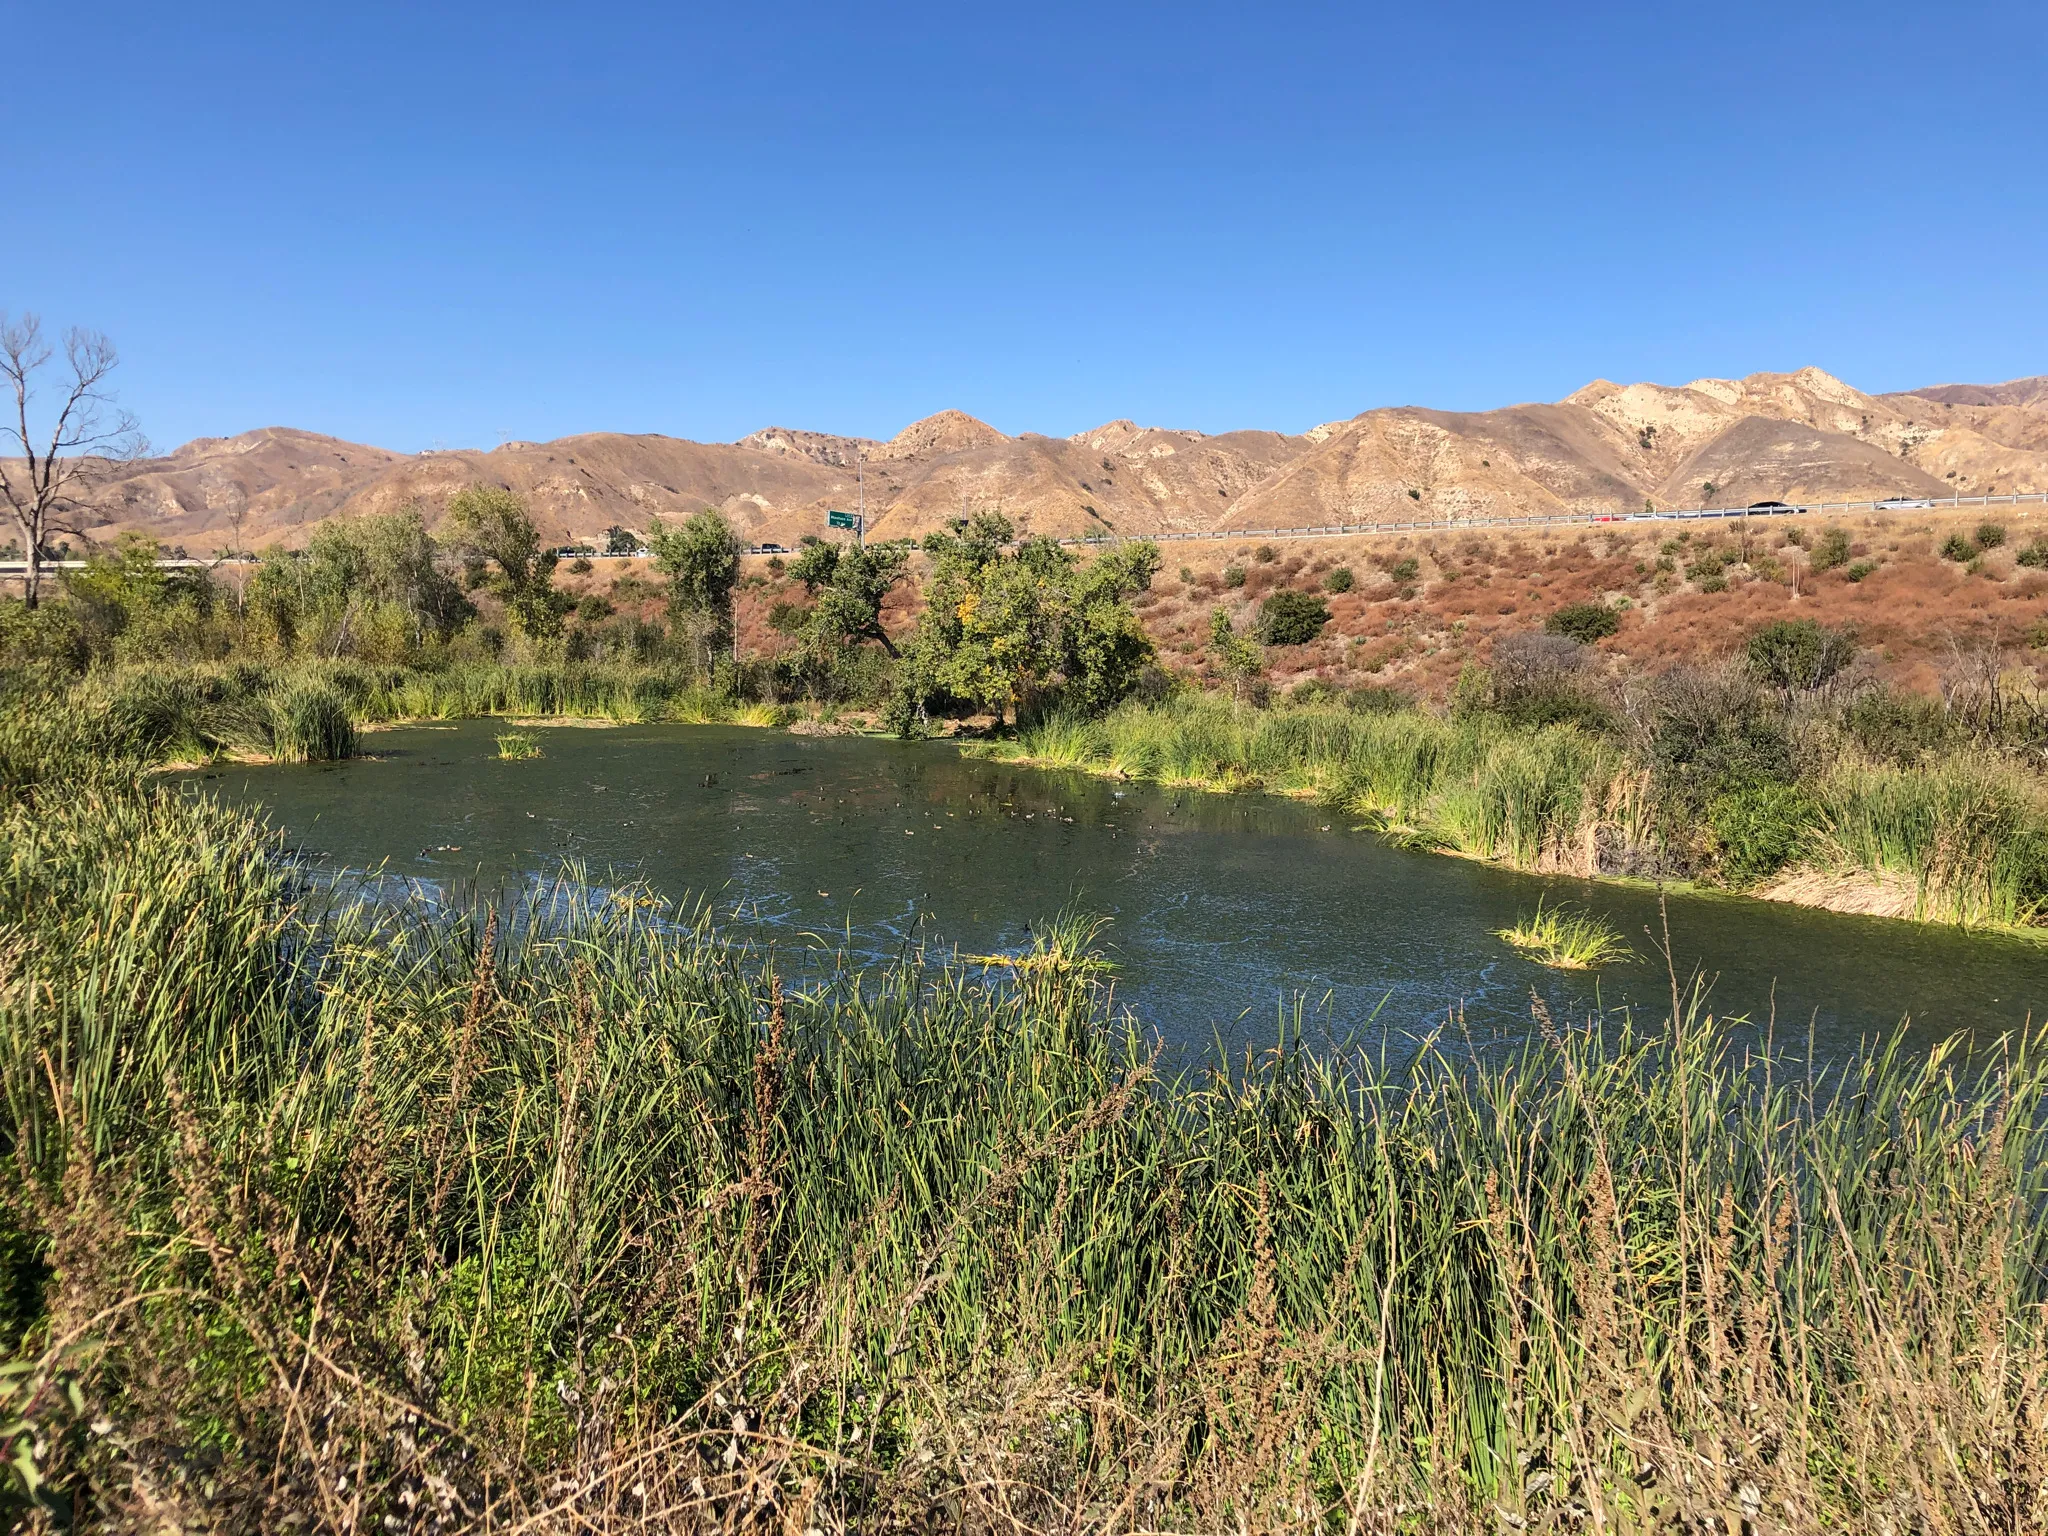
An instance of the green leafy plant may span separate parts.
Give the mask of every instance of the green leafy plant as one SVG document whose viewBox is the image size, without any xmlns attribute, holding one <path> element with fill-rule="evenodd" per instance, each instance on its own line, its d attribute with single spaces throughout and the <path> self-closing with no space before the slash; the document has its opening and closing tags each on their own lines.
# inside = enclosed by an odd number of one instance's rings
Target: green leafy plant
<svg viewBox="0 0 2048 1536">
<path fill-rule="evenodd" d="M 1844 569 L 1844 578 L 1851 583 L 1860 583 L 1879 568 L 1876 562 L 1866 559 L 1853 562 Z"/>
<path fill-rule="evenodd" d="M 1939 552 L 1943 558 L 1953 562 L 1965 564 L 1976 559 L 1981 552 L 1977 545 L 1961 533 L 1953 533 L 1941 544 Z"/>
<path fill-rule="evenodd" d="M 1980 549 L 1988 550 L 2002 546 L 2007 540 L 2007 529 L 2002 525 L 1994 522 L 1986 521 L 1978 525 L 1974 533 L 1974 540 Z"/>
<path fill-rule="evenodd" d="M 1213 609 L 1210 616 L 1209 643 L 1211 657 L 1220 672 L 1231 682 L 1234 700 L 1241 701 L 1247 689 L 1258 677 L 1263 667 L 1263 652 L 1253 637 L 1238 632 L 1233 625 L 1228 610 L 1220 606 Z"/>
<path fill-rule="evenodd" d="M 2048 538 L 2037 537 L 2021 548 L 2017 553 L 2015 559 L 2020 566 L 2036 569 L 2048 569 Z"/>
<path fill-rule="evenodd" d="M 1339 594 L 1351 591 L 1355 585 L 1355 577 L 1351 567 L 1340 565 L 1325 573 L 1322 582 L 1325 590 L 1333 594 Z"/>
<path fill-rule="evenodd" d="M 291 687 L 271 703 L 274 754 L 282 760 L 296 762 L 336 761 L 356 756 L 360 739 L 346 702 L 335 689 L 316 682 Z"/>
<path fill-rule="evenodd" d="M 1686 579 L 1697 583 L 1708 581 L 1723 575 L 1729 563 L 1728 555 L 1720 551 L 1709 549 L 1701 551 L 1685 570 Z"/>
<path fill-rule="evenodd" d="M 1388 568 L 1388 574 L 1398 584 L 1405 585 L 1415 582 L 1420 574 L 1419 560 L 1411 556 L 1399 560 Z"/>
<path fill-rule="evenodd" d="M 1222 584 L 1228 589 L 1240 589 L 1246 584 L 1247 573 L 1242 566 L 1232 564 L 1227 566 L 1222 573 Z"/>
</svg>

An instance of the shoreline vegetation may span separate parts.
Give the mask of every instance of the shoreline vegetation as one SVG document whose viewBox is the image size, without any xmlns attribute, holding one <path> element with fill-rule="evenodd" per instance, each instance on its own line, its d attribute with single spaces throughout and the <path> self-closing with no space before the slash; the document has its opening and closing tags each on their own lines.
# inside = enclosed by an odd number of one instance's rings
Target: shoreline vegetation
<svg viewBox="0 0 2048 1536">
<path fill-rule="evenodd" d="M 515 506 L 479 492 L 455 522 L 473 587 L 402 517 L 273 561 L 234 611 L 139 559 L 101 561 L 44 608 L 0 617 L 0 1158 L 0 1519 L 31 1530 L 1280 1532 L 2030 1530 L 2048 1510 L 2048 1035 L 2027 1031 L 1913 1053 L 1899 1034 L 1845 1063 L 1817 1064 L 1716 1020 L 1676 974 L 1666 1017 L 1534 1021 L 1515 1039 L 1449 1030 L 1311 1054 L 1294 1032 L 1236 1060 L 1168 1061 L 1113 1004 L 1094 920 L 1065 913 L 1025 956 L 931 957 L 791 978 L 703 911 L 562 878 L 497 911 L 312 877 L 260 817 L 148 772 L 173 756 L 256 750 L 312 761 L 350 756 L 374 721 L 423 717 L 830 720 L 871 708 L 911 738 L 974 712 L 1022 723 L 985 749 L 1136 777 L 1306 794 L 1405 841 L 1533 867 L 1755 883 L 1802 870 L 1891 872 L 1928 914 L 1979 923 L 2039 916 L 2042 825 L 2018 717 L 1930 711 L 1816 679 L 1845 641 L 1780 634 L 1789 684 L 1753 663 L 1614 696 L 1588 680 L 1581 641 L 1503 655 L 1440 711 L 1371 691 L 1257 702 L 1257 640 L 1219 625 L 1232 696 L 1203 697 L 1166 677 L 1125 606 L 1151 555 L 1091 567 L 968 523 L 941 545 L 914 635 L 873 635 L 896 551 L 806 553 L 810 603 L 780 618 L 791 653 L 734 659 L 727 540 L 715 518 L 663 535 L 674 586 L 660 636 L 594 624 L 575 655 Z"/>
<path fill-rule="evenodd" d="M 772 953 L 723 936 L 708 915 L 560 881 L 499 912 L 304 885 L 261 820 L 210 798 L 103 775 L 14 788 L 0 808 L 0 1147 L 18 1172 L 0 1190 L 0 1509 L 29 1528 L 855 1531 L 1820 1530 L 2029 1530 L 2048 1496 L 2047 1038 L 1909 1054 L 1897 1038 L 1833 1069 L 1737 1043 L 1674 978 L 1675 1014 L 1601 1030 L 1538 1014 L 1521 1041 L 1426 1035 L 1402 1052 L 1306 1053 L 1292 1037 L 1240 1060 L 1168 1066 L 1096 982 L 1095 925 L 1070 914 L 1016 965 L 920 957 L 789 986 Z"/>
<path fill-rule="evenodd" d="M 1818 907 L 2040 936 L 2048 932 L 2048 702 L 1987 655 L 1961 667 L 1939 700 L 1891 690 L 1870 676 L 1853 632 L 1781 619 L 1742 637 L 1735 655 L 1642 678 L 1615 676 L 1597 648 L 1619 623 L 1614 609 L 1581 601 L 1555 610 L 1539 630 L 1501 636 L 1436 704 L 1376 685 L 1342 689 L 1316 678 L 1274 698 L 1265 658 L 1313 639 L 1329 616 L 1322 593 L 1274 590 L 1249 625 L 1216 607 L 1199 672 L 1169 670 L 1133 608 L 1159 569 L 1158 547 L 1139 539 L 1086 560 L 983 512 L 923 541 L 853 546 L 810 541 L 782 564 L 767 621 L 778 647 L 762 655 L 741 648 L 736 603 L 744 583 L 736 535 L 714 511 L 646 533 L 662 583 L 646 583 L 638 613 L 607 599 L 571 602 L 519 498 L 481 485 L 454 496 L 431 534 L 422 508 L 321 526 L 304 551 L 271 550 L 231 593 L 204 570 L 164 571 L 149 541 L 129 539 L 64 576 L 55 601 L 0 604 L 0 781 L 34 782 L 51 754 L 153 765 L 239 755 L 308 762 L 355 755 L 361 732 L 394 722 L 475 717 L 751 724 L 825 733 L 869 722 L 909 739 L 980 721 L 968 749 L 1022 763 L 1233 793 L 1267 791 L 1315 800 L 1363 831 L 1524 871 L 1717 890 Z"/>
<path fill-rule="evenodd" d="M 1190 695 L 1158 706 L 1127 706 L 1096 720 L 1055 719 L 1019 730 L 1014 741 L 976 744 L 969 749 L 1024 765 L 1224 793 L 1266 792 L 1315 801 L 1400 845 L 1468 857 L 1527 872 L 1713 890 L 1834 910 L 2006 931 L 2039 939 L 2048 898 L 2048 797 L 2037 774 L 2006 761 L 1961 753 L 1907 766 L 1843 754 L 1803 783 L 1747 786 L 1748 796 L 1721 793 L 1684 837 L 1695 849 L 1725 835 L 1739 858 L 1718 870 L 1674 856 L 1668 821 L 1679 806 L 1659 802 L 1655 772 L 1613 743 L 1574 725 L 1525 726 L 1482 715 L 1460 719 L 1411 708 L 1358 713 L 1328 706 L 1245 711 L 1214 699 Z"/>
<path fill-rule="evenodd" d="M 1701 883 L 1660 861 L 1659 828 L 1644 813 L 1647 775 L 1574 725 L 1530 728 L 1490 719 L 1460 722 L 1411 708 L 1363 713 L 1321 704 L 1248 709 L 1188 693 L 1156 705 L 1131 703 L 1091 721 L 1059 717 L 1018 727 L 1009 738 L 975 734 L 946 738 L 961 750 L 1018 765 L 1226 794 L 1269 793 L 1319 803 L 1398 845 L 1466 857 L 1530 873 L 1739 895 L 1830 910 L 1987 929 L 2040 940 L 2048 877 L 2048 797 L 2032 773 L 2007 765 L 1964 758 L 1916 769 L 1845 760 L 1793 803 L 1781 861 L 1765 879 Z M 471 667 L 443 675 L 335 664 L 272 680 L 243 669 L 150 669 L 88 682 L 12 710 L 61 720 L 97 754 L 162 770 L 185 770 L 216 761 L 322 761 L 362 755 L 361 738 L 387 729 L 465 719 L 499 719 L 526 728 L 674 723 L 879 733 L 873 713 L 721 698 L 656 667 Z M 34 775 L 34 732 L 0 726 L 0 774 Z"/>
</svg>

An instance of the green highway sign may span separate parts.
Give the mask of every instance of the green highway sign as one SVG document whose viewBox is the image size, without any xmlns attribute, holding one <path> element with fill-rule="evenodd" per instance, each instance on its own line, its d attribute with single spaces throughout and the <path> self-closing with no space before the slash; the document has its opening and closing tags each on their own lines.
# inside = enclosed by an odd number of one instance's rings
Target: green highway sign
<svg viewBox="0 0 2048 1536">
<path fill-rule="evenodd" d="M 828 528 L 843 529 L 856 529 L 860 523 L 857 514 L 838 510 L 828 510 L 827 521 Z"/>
</svg>

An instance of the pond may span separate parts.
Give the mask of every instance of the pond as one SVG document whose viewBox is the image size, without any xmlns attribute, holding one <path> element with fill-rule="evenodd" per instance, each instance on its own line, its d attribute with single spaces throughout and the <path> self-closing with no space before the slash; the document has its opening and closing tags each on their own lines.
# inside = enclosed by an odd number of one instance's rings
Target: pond
<svg viewBox="0 0 2048 1536">
<path fill-rule="evenodd" d="M 1670 1007 L 1655 891 L 1526 875 L 1388 844 L 1321 808 L 1270 797 L 1209 795 L 1001 765 L 942 746 L 709 726 L 534 727 L 540 758 L 498 761 L 491 721 L 379 731 L 365 743 L 375 757 L 335 765 L 230 767 L 195 775 L 230 799 L 262 804 L 295 844 L 324 864 L 434 882 L 452 894 L 517 889 L 575 863 L 600 884 L 642 880 L 669 897 L 706 899 L 736 929 L 779 948 L 793 968 L 826 963 L 841 949 L 877 961 L 916 945 L 984 954 L 1028 945 L 1031 925 L 1072 904 L 1106 915 L 1117 998 L 1175 1046 L 1269 1045 L 1298 1007 L 1307 1039 L 1406 1038 L 1439 1025 L 1491 1034 L 1528 1030 L 1533 993 L 1574 1023 L 1628 1006 L 1653 1025 Z M 1702 974 L 1716 1015 L 1746 1017 L 1803 1050 L 1809 1031 L 1824 1060 L 1907 1021 L 1916 1040 L 2014 1027 L 2048 1010 L 2048 947 L 2018 940 L 1692 893 L 1669 898 L 1670 937 L 1680 977 Z M 1517 955 L 1493 935 L 1542 898 L 1581 902 L 1615 922 L 1641 958 L 1591 974 L 1553 973 Z"/>
</svg>

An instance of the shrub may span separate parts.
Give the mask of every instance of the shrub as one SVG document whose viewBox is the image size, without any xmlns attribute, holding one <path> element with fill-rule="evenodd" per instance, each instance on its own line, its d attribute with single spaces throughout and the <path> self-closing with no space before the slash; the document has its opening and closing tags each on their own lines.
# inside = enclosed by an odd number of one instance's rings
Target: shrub
<svg viewBox="0 0 2048 1536">
<path fill-rule="evenodd" d="M 1345 706 L 1355 713 L 1371 715 L 1399 713 L 1414 709 L 1417 705 L 1414 696 L 1402 689 L 1386 685 L 1368 684 L 1353 688 L 1346 693 L 1344 699 Z"/>
<path fill-rule="evenodd" d="M 1411 488 L 1406 492 L 1410 499 L 1419 502 L 1421 498 L 1420 490 Z"/>
<path fill-rule="evenodd" d="M 1686 580 L 1703 583 L 1723 575 L 1729 559 L 1723 552 L 1709 549 L 1702 552 L 1685 570 Z"/>
<path fill-rule="evenodd" d="M 1247 577 L 1243 567 L 1234 564 L 1226 567 L 1222 574 L 1222 582 L 1225 587 L 1234 589 L 1244 587 Z"/>
<path fill-rule="evenodd" d="M 1896 763 L 1910 762 L 1949 743 L 1950 721 L 1941 701 L 1918 694 L 1879 687 L 1860 692 L 1844 711 L 1843 726 L 1850 739 L 1866 756 Z"/>
<path fill-rule="evenodd" d="M 1323 585 L 1326 591 L 1335 594 L 1351 591 L 1355 585 L 1355 576 L 1350 566 L 1337 566 L 1323 576 Z M 2048 545 L 2044 545 L 2044 550 L 2048 550 Z"/>
<path fill-rule="evenodd" d="M 1617 632 L 1620 626 L 1619 615 L 1612 609 L 1595 601 L 1568 605 L 1553 612 L 1545 621 L 1544 629 L 1547 634 L 1564 636 L 1583 644 L 1592 644 Z"/>
<path fill-rule="evenodd" d="M 1976 543 L 1983 551 L 1999 547 L 2006 542 L 2007 532 L 2003 525 L 1987 521 L 1977 526 L 1974 537 Z"/>
<path fill-rule="evenodd" d="M 1739 887 L 1755 884 L 1778 872 L 1797 857 L 1819 815 L 1814 803 L 1801 787 L 1772 779 L 1756 778 L 1734 782 L 1711 801 L 1706 819 L 1717 845 L 1720 875 L 1729 885 Z"/>
<path fill-rule="evenodd" d="M 1718 593 L 1727 590 L 1728 584 L 1726 577 L 1717 570 L 1698 579 L 1696 584 L 1699 591 L 1703 593 Z"/>
<path fill-rule="evenodd" d="M 1176 673 L 1155 663 L 1149 663 L 1139 671 L 1130 695 L 1131 699 L 1142 705 L 1156 706 L 1164 703 L 1182 689 L 1182 681 Z"/>
<path fill-rule="evenodd" d="M 1257 628 L 1265 643 L 1276 645 L 1302 644 L 1315 640 L 1330 619 L 1327 605 L 1321 596 L 1283 588 L 1273 593 L 1262 602 Z"/>
<path fill-rule="evenodd" d="M 578 556 L 570 562 L 568 569 L 572 574 L 583 575 L 591 573 L 594 568 L 591 560 L 584 556 Z"/>
<path fill-rule="evenodd" d="M 1278 556 L 1277 548 L 1269 544 L 1263 544 L 1255 550 L 1254 557 L 1258 563 L 1269 564 L 1277 560 Z"/>
<path fill-rule="evenodd" d="M 1674 835 L 1690 837 L 1693 823 L 1708 802 L 1728 784 L 1756 778 L 1791 779 L 1794 768 L 1790 741 L 1778 711 L 1768 708 L 1753 679 L 1744 673 L 1678 668 L 1657 679 L 1650 690 L 1651 723 L 1648 755 L 1661 791 L 1662 814 Z"/>
<path fill-rule="evenodd" d="M 1287 693 L 1287 702 L 1296 706 L 1311 707 L 1330 705 L 1338 701 L 1341 692 L 1330 682 L 1322 677 L 1309 677 L 1298 684 Z"/>
<path fill-rule="evenodd" d="M 1844 571 L 1845 580 L 1858 584 L 1878 569 L 1877 563 L 1869 560 L 1858 560 L 1850 564 Z"/>
<path fill-rule="evenodd" d="M 1179 568 L 1178 576 L 1180 581 L 1187 586 L 1193 584 L 1196 578 L 1191 567 L 1184 565 Z"/>
<path fill-rule="evenodd" d="M 1957 563 L 1967 563 L 1977 558 L 1981 551 L 1972 541 L 1960 533 L 1949 535 L 1940 548 L 1940 554 L 1944 558 Z"/>
<path fill-rule="evenodd" d="M 1405 584 L 1411 583 L 1418 579 L 1420 573 L 1418 560 L 1413 557 L 1406 557 L 1389 568 L 1389 574 L 1396 583 Z"/>
<path fill-rule="evenodd" d="M 1614 725 L 1612 708 L 1586 678 L 1587 647 L 1575 638 L 1553 633 L 1515 633 L 1501 636 L 1495 643 L 1482 706 L 1519 725 L 1534 727 L 1570 723 L 1600 732 Z"/>
<path fill-rule="evenodd" d="M 1838 527 L 1832 527 L 1823 532 L 1813 546 L 1810 556 L 1810 569 L 1817 574 L 1846 565 L 1850 558 L 1850 539 L 1847 531 Z"/>
<path fill-rule="evenodd" d="M 2048 569 L 2048 538 L 2035 538 L 2017 552 L 2016 559 L 2019 565 L 2036 569 Z"/>
<path fill-rule="evenodd" d="M 1745 648 L 1745 663 L 1752 677 L 1788 696 L 1795 692 L 1817 689 L 1839 675 L 1857 654 L 1856 636 L 1851 629 L 1832 630 L 1812 620 L 1779 620 L 1765 626 L 1750 637 Z"/>
</svg>

